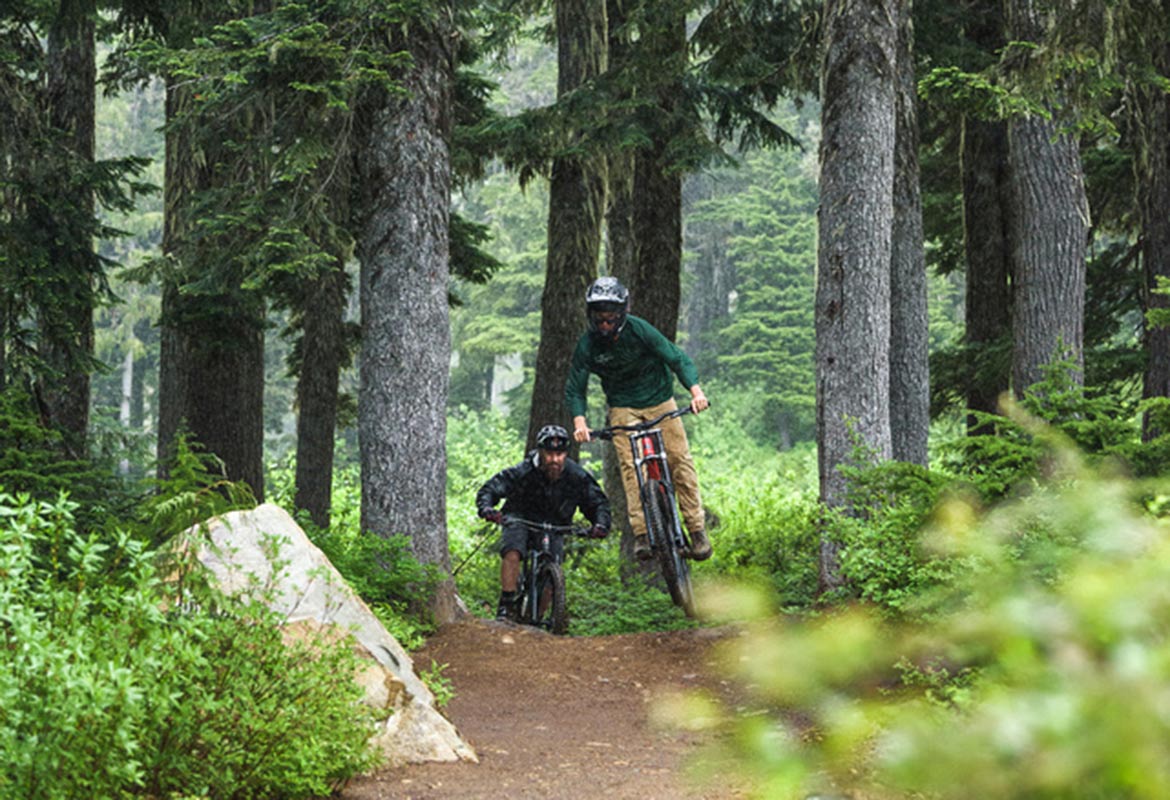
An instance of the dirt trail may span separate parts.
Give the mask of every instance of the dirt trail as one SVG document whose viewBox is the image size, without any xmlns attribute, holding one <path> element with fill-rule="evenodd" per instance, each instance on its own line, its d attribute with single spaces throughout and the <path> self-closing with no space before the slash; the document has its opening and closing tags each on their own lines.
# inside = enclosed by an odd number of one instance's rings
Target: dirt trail
<svg viewBox="0 0 1170 800">
<path fill-rule="evenodd" d="M 699 630 L 600 637 L 560 637 L 510 624 L 473 620 L 444 626 L 414 658 L 420 670 L 435 662 L 448 665 L 444 671 L 456 693 L 445 712 L 478 754 L 480 763 L 414 765 L 385 771 L 351 782 L 339 796 L 344 800 L 443 800 L 463 798 L 571 798 L 577 800 L 636 798 L 742 798 L 748 795 L 730 786 L 726 778 L 697 784 L 684 769 L 705 743 L 701 734 L 662 729 L 648 719 L 654 700 L 664 693 L 701 686 L 726 695 L 731 688 L 719 679 L 713 663 L 712 647 L 727 631 Z"/>
</svg>

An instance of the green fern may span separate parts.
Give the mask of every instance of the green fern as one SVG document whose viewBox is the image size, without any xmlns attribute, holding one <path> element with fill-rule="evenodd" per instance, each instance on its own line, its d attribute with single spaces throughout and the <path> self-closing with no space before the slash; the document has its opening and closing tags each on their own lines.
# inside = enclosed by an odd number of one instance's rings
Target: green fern
<svg viewBox="0 0 1170 800">
<path fill-rule="evenodd" d="M 167 466 L 166 477 L 155 481 L 156 492 L 141 508 L 141 522 L 146 538 L 154 544 L 164 542 L 181 532 L 232 510 L 253 508 L 258 504 L 248 484 L 228 480 L 225 475 L 222 462 L 212 454 L 199 452 L 199 447 L 186 432 L 180 432 L 175 439 L 174 455 Z"/>
</svg>

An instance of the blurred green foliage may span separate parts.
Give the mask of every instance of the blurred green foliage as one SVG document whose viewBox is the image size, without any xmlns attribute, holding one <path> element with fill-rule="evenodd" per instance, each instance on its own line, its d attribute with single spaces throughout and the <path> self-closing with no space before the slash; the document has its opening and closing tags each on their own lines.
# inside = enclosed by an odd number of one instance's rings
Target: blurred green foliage
<svg viewBox="0 0 1170 800">
<path fill-rule="evenodd" d="M 890 466 L 859 481 L 859 499 L 872 503 L 872 515 L 851 520 L 844 560 L 856 596 L 812 614 L 784 615 L 774 594 L 733 584 L 708 592 L 714 619 L 743 625 L 747 634 L 729 640 L 724 663 L 747 697 L 733 710 L 708 697 L 693 698 L 683 712 L 728 732 L 710 760 L 750 776 L 760 798 L 845 795 L 861 798 L 1159 798 L 1170 792 L 1170 740 L 1166 713 L 1170 668 L 1166 623 L 1170 616 L 1170 540 L 1165 513 L 1170 484 L 1163 478 L 1134 477 L 1120 468 L 1108 438 L 1086 431 L 1087 418 L 1055 428 L 1017 410 L 1009 421 L 1030 450 L 1029 464 L 993 503 L 980 494 L 978 484 L 932 479 L 927 472 Z M 1086 454 L 1077 442 L 1099 448 Z"/>
</svg>

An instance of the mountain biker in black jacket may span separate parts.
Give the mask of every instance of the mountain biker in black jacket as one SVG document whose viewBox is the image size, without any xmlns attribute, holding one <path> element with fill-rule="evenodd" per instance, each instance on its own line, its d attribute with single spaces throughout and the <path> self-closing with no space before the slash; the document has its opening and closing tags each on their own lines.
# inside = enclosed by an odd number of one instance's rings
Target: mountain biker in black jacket
<svg viewBox="0 0 1170 800">
<path fill-rule="evenodd" d="M 567 456 L 569 436 L 564 427 L 547 424 L 537 433 L 537 447 L 520 463 L 499 472 L 483 484 L 476 496 L 477 513 L 481 518 L 503 526 L 500 545 L 501 559 L 501 593 L 497 610 L 497 619 L 507 619 L 517 597 L 521 562 L 529 547 L 529 529 L 522 524 L 508 521 L 508 517 L 568 526 L 579 509 L 592 524 L 589 536 L 603 539 L 612 527 L 608 500 L 595 478 Z M 563 554 L 563 537 L 555 536 L 551 544 L 558 558 Z M 505 502 L 500 511 L 494 507 L 502 498 Z"/>
</svg>

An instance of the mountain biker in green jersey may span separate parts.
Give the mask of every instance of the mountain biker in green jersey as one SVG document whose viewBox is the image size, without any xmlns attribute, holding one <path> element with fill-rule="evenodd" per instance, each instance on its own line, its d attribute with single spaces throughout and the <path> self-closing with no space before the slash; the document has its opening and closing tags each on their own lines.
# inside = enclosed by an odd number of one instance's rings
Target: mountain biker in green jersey
<svg viewBox="0 0 1170 800">
<path fill-rule="evenodd" d="M 483 484 L 476 496 L 477 513 L 482 518 L 502 526 L 500 547 L 501 559 L 500 581 L 501 591 L 497 613 L 497 619 L 508 619 L 518 595 L 518 585 L 522 561 L 528 550 L 529 530 L 524 524 L 509 521 L 508 516 L 557 525 L 569 526 L 578 508 L 593 524 L 588 536 L 603 539 L 611 528 L 611 517 L 608 499 L 593 476 L 567 456 L 570 435 L 561 425 L 545 425 L 538 431 L 535 449 L 519 464 L 499 472 Z M 550 542 L 558 560 L 563 552 L 563 536 L 554 536 Z M 502 498 L 505 502 L 501 511 L 494 507 Z"/>
<path fill-rule="evenodd" d="M 609 405 L 609 425 L 633 425 L 678 408 L 672 394 L 675 377 L 691 393 L 691 410 L 696 414 L 708 408 L 708 401 L 698 383 L 697 372 L 690 358 L 648 322 L 629 313 L 629 291 L 614 277 L 602 277 L 593 282 L 585 294 L 590 329 L 579 340 L 573 353 L 565 391 L 565 404 L 573 418 L 573 438 L 580 443 L 590 440 L 586 417 L 586 395 L 590 373 L 597 374 Z M 691 538 L 690 559 L 705 560 L 713 551 L 706 533 L 697 477 L 682 420 L 674 417 L 662 425 L 663 441 L 683 520 Z M 617 446 L 630 521 L 635 537 L 635 555 L 642 560 L 651 557 L 631 448 Z"/>
</svg>

